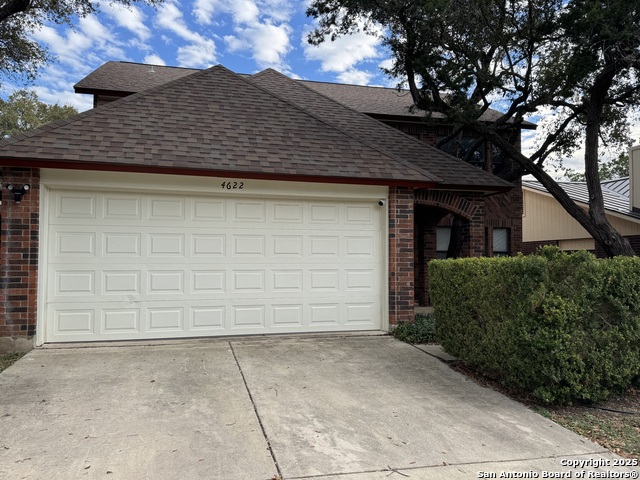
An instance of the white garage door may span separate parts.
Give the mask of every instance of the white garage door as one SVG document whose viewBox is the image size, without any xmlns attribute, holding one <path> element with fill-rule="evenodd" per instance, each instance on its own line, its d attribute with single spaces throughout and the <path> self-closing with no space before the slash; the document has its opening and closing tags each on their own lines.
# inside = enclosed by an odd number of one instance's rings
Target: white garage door
<svg viewBox="0 0 640 480">
<path fill-rule="evenodd" d="M 367 330 L 380 329 L 383 306 L 383 255 L 382 235 L 383 211 L 375 201 L 269 198 L 148 193 L 61 190 L 53 188 L 48 193 L 47 261 L 45 316 L 46 342 L 118 340 L 275 333 Z"/>
</svg>

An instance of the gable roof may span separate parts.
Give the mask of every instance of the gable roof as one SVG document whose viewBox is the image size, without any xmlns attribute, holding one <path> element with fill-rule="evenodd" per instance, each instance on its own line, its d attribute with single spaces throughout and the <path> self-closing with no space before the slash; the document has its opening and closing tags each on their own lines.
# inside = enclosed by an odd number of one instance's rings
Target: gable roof
<svg viewBox="0 0 640 480">
<path fill-rule="evenodd" d="M 125 62 L 110 61 L 104 64 L 74 85 L 75 92 L 98 95 L 115 96 L 122 96 L 143 91 L 191 74 L 200 70 L 187 68 L 162 66 Z M 390 88 L 330 83 L 305 80 L 295 80 L 314 90 L 357 111 L 375 116 L 396 117 L 410 117 L 412 121 L 420 121 L 424 119 L 424 112 L 412 108 L 413 104 L 409 91 Z M 490 122 L 497 120 L 502 114 L 489 108 L 480 119 Z M 433 112 L 431 117 L 437 119 L 446 117 L 442 114 Z M 535 128 L 534 124 L 525 121 L 524 128 Z"/>
<path fill-rule="evenodd" d="M 630 209 L 629 194 L 629 177 L 625 177 L 619 179 L 603 181 L 601 183 L 604 205 L 605 209 L 632 218 L 636 220 L 640 220 L 640 214 Z M 589 203 L 589 195 L 587 186 L 585 182 L 557 182 L 561 187 L 569 196 L 573 201 L 588 205 Z M 523 188 L 527 188 L 545 193 L 550 195 L 544 187 L 538 181 L 523 180 L 522 183 Z"/>
<path fill-rule="evenodd" d="M 296 177 L 300 179 L 358 183 L 407 185 L 429 187 L 440 185 L 486 191 L 509 190 L 512 185 L 441 152 L 320 95 L 273 71 L 253 77 L 240 76 L 218 65 L 208 70 L 199 71 L 75 116 L 0 142 L 0 164 L 61 168 L 86 168 L 134 171 L 217 175 L 239 174 L 246 177 L 267 178 Z M 426 157 L 442 162 L 441 172 L 451 169 L 459 173 L 458 177 L 443 178 L 426 168 Z M 380 127 L 385 128 L 386 136 L 378 142 L 368 131 Z M 304 90 L 304 95 L 290 95 L 300 89 Z M 358 123 L 349 128 L 347 122 Z M 278 80 L 266 83 L 265 78 Z"/>
</svg>

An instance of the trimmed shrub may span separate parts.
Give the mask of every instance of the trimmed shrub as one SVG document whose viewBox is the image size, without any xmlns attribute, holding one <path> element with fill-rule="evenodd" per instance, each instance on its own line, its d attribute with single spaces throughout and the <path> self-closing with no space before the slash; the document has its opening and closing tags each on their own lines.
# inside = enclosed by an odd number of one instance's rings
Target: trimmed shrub
<svg viewBox="0 0 640 480">
<path fill-rule="evenodd" d="M 414 323 L 399 322 L 393 331 L 393 335 L 400 340 L 414 344 L 429 343 L 433 343 L 437 342 L 435 315 L 429 313 L 416 313 Z"/>
<path fill-rule="evenodd" d="M 566 254 L 554 247 L 545 247 L 536 255 L 505 258 L 476 258 L 432 261 L 429 266 L 431 297 L 438 322 L 439 340 L 446 351 L 497 379 L 507 386 L 528 392 L 545 403 L 598 402 L 627 389 L 640 378 L 640 258 L 628 257 L 600 260 L 586 252 Z"/>
</svg>

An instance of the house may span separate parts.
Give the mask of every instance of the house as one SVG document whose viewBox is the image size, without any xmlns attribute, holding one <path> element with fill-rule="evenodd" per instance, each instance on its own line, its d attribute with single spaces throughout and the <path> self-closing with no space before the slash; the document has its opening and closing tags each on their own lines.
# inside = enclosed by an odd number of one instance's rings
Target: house
<svg viewBox="0 0 640 480">
<path fill-rule="evenodd" d="M 486 209 L 492 197 L 514 190 L 514 185 L 341 103 L 299 81 L 292 80 L 270 69 L 254 75 L 239 75 L 220 66 L 183 74 L 105 103 L 97 97 L 97 108 L 0 142 L 0 165 L 3 183 L 1 213 L 0 336 L 5 345 L 26 339 L 35 343 L 149 339 L 250 334 L 387 330 L 398 322 L 413 320 L 417 277 L 426 276 L 415 256 L 416 237 L 450 213 L 466 221 L 464 255 L 479 256 L 486 253 L 487 234 Z M 144 67 L 153 76 L 160 67 Z"/>
<path fill-rule="evenodd" d="M 524 201 L 523 228 L 523 240 L 522 249 L 523 253 L 533 253 L 542 245 L 555 245 L 565 251 L 587 250 L 602 258 L 606 256 L 604 251 L 578 222 L 570 216 L 541 184 L 535 181 L 522 181 Z M 640 254 L 640 147 L 633 147 L 630 152 L 630 177 L 609 180 L 601 182 L 605 209 L 608 220 L 616 230 L 629 240 L 636 254 Z M 589 203 L 588 189 L 585 182 L 558 182 L 574 202 L 587 210 Z"/>
<path fill-rule="evenodd" d="M 432 113 L 428 122 L 424 119 L 424 112 L 414 110 L 412 100 L 408 91 L 386 88 L 296 80 L 312 90 L 433 146 L 453 132 L 453 125 L 447 124 L 442 114 Z M 504 158 L 500 151 L 485 142 L 480 145 L 469 162 L 481 169 L 506 178 L 516 186 L 511 191 L 484 196 L 484 206 L 485 239 L 481 248 L 484 255 L 513 255 L 522 250 L 522 192 L 519 174 L 509 175 L 514 168 L 514 163 Z M 76 93 L 93 95 L 94 106 L 99 106 L 115 100 L 183 77 L 199 70 L 193 69 L 147 65 L 128 62 L 108 62 L 74 85 Z M 429 208 L 421 204 L 415 204 L 415 215 L 420 220 L 415 223 L 415 300 L 418 305 L 429 306 L 427 264 L 433 258 L 447 258 L 450 244 L 452 229 L 456 215 L 449 210 Z M 461 159 L 478 140 L 472 133 L 464 131 L 458 137 L 446 144 L 445 150 Z M 466 222 L 460 222 L 464 217 L 457 216 L 458 224 L 463 223 L 461 235 L 466 245 L 460 254 L 469 255 L 469 234 Z M 494 121 L 501 115 L 490 108 L 480 119 L 489 122 Z M 520 130 L 511 130 L 504 133 L 515 137 L 515 144 L 520 147 Z M 536 125 L 525 122 L 524 128 L 533 129 Z"/>
</svg>

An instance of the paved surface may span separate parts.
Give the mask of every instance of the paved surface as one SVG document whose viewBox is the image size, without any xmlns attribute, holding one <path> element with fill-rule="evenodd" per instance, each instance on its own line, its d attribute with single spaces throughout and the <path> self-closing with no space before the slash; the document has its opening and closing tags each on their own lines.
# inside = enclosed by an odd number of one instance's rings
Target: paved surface
<svg viewBox="0 0 640 480">
<path fill-rule="evenodd" d="M 272 478 L 335 480 L 430 479 L 500 478 L 500 472 L 529 472 L 529 478 L 545 478 L 543 472 L 571 472 L 574 479 L 581 470 L 562 465 L 562 461 L 616 460 L 612 454 L 499 394 L 468 380 L 428 353 L 387 336 L 319 336 L 230 339 L 171 343 L 163 345 L 36 349 L 0 375 L 0 479 L 182 479 L 267 480 Z M 600 467 L 597 471 L 630 472 L 620 467 Z"/>
</svg>

